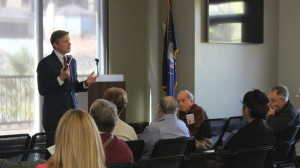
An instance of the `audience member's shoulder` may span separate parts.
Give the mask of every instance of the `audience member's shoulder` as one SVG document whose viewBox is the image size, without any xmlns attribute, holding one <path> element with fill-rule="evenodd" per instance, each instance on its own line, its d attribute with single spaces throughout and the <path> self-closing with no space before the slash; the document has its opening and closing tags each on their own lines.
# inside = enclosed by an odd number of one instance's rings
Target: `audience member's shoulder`
<svg viewBox="0 0 300 168">
<path fill-rule="evenodd" d="M 37 161 L 27 161 L 21 162 L 22 166 L 22 168 L 31 168 L 35 167 L 40 168 L 47 168 L 47 165 L 45 160 L 39 160 Z M 42 165 L 42 167 L 37 167 L 40 165 Z"/>
<path fill-rule="evenodd" d="M 35 167 L 37 168 L 48 168 L 48 167 L 47 163 L 43 163 L 45 164 L 40 164 Z"/>
<path fill-rule="evenodd" d="M 20 167 L 21 168 L 21 164 L 18 162 L 11 162 L 4 159 L 0 159 L 0 167 L 3 168 L 1 167 L 6 168 L 19 168 Z"/>
<path fill-rule="evenodd" d="M 117 144 L 123 147 L 128 148 L 128 146 L 125 140 L 121 139 L 116 136 L 114 136 L 115 139 Z"/>
<path fill-rule="evenodd" d="M 159 122 L 153 122 L 145 128 L 145 130 L 153 132 L 159 129 L 159 124 L 158 126 Z"/>
<path fill-rule="evenodd" d="M 118 119 L 116 123 L 116 125 L 119 125 L 123 127 L 124 128 L 129 129 L 133 129 L 133 127 L 128 124 L 120 119 Z"/>
<path fill-rule="evenodd" d="M 197 104 L 193 104 L 192 107 L 195 111 L 205 111 L 201 106 Z"/>
<path fill-rule="evenodd" d="M 123 121 L 119 119 L 118 119 L 116 123 L 115 127 L 112 133 L 112 134 L 125 141 L 137 140 L 137 136 L 135 130 L 129 125 Z"/>
</svg>

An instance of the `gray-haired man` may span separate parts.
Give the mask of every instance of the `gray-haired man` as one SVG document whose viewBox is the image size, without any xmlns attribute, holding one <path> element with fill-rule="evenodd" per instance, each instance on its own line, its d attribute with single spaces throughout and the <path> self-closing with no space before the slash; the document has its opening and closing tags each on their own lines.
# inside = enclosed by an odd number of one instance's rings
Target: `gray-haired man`
<svg viewBox="0 0 300 168">
<path fill-rule="evenodd" d="M 188 129 L 185 124 L 181 120 L 177 119 L 176 114 L 177 103 L 175 99 L 174 98 L 170 96 L 166 96 L 161 99 L 159 104 L 158 107 L 158 113 L 159 121 L 153 123 L 145 128 L 145 130 L 140 134 L 138 138 L 142 140 L 144 140 L 145 144 L 144 150 L 143 151 L 142 158 L 148 158 L 150 157 L 154 147 L 155 143 L 161 139 L 172 139 L 182 137 L 189 137 L 189 133 Z"/>
<path fill-rule="evenodd" d="M 297 127 L 299 124 L 299 113 L 295 107 L 290 103 L 289 98 L 289 92 L 287 86 L 274 86 L 270 91 L 268 96 L 270 100 L 269 106 L 270 108 L 267 114 L 267 118 L 266 119 L 269 125 L 273 130 L 275 134 L 276 141 L 274 145 L 275 148 L 274 159 L 278 161 L 283 160 L 287 158 L 289 153 L 296 134 L 298 129 Z"/>
</svg>

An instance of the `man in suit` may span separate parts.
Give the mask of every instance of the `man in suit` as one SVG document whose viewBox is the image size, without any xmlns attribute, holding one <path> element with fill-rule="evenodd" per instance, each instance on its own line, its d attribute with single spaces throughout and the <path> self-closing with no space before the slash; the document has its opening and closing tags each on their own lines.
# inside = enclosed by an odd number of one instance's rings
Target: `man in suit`
<svg viewBox="0 0 300 168">
<path fill-rule="evenodd" d="M 54 49 L 52 53 L 48 56 L 42 59 L 39 63 L 37 69 L 37 76 L 39 93 L 44 97 L 43 108 L 43 118 L 42 122 L 45 132 L 55 131 L 57 126 L 60 119 L 63 115 L 68 109 L 77 109 L 78 105 L 77 97 L 75 92 L 80 92 L 87 91 L 88 86 L 94 82 L 98 76 L 94 76 L 94 71 L 88 76 L 87 80 L 80 82 L 77 79 L 77 73 L 76 60 L 66 56 L 71 50 L 71 45 L 69 36 L 69 32 L 62 30 L 58 30 L 52 33 L 50 41 Z M 70 62 L 68 67 L 66 66 L 68 61 Z"/>
</svg>

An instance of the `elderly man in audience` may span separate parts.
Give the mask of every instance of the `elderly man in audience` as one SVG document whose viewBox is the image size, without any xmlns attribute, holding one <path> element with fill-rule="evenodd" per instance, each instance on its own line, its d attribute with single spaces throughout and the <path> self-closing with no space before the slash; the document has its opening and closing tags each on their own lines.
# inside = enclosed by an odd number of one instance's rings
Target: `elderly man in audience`
<svg viewBox="0 0 300 168">
<path fill-rule="evenodd" d="M 100 131 L 100 133 L 105 153 L 105 157 L 106 159 L 105 164 L 106 166 L 111 165 L 122 163 L 133 163 L 133 156 L 131 151 L 126 142 L 112 135 L 111 131 L 112 132 L 118 119 L 117 114 L 117 110 L 116 106 L 112 103 L 106 100 L 102 99 L 96 99 L 91 106 L 90 110 L 90 114 L 94 119 L 97 126 Z"/>
<path fill-rule="evenodd" d="M 264 145 L 273 145 L 275 138 L 274 134 L 272 130 L 268 125 L 264 119 L 263 119 L 265 115 L 269 108 L 268 106 L 269 100 L 266 94 L 257 89 L 247 92 L 244 96 L 242 103 L 243 105 L 242 110 L 242 114 L 247 123 L 244 127 L 240 128 L 235 135 L 231 139 L 227 141 L 228 143 L 223 145 L 225 150 L 235 150 L 241 148 L 257 147 Z"/>
<path fill-rule="evenodd" d="M 274 131 L 276 140 L 274 146 L 275 147 L 274 160 L 278 161 L 285 160 L 288 156 L 293 142 L 298 129 L 297 127 L 299 124 L 299 113 L 295 107 L 290 103 L 289 98 L 289 92 L 287 86 L 274 86 L 270 91 L 268 96 L 270 101 L 269 106 L 269 110 L 266 119 L 269 125 Z"/>
<path fill-rule="evenodd" d="M 204 137 L 207 135 L 199 135 L 205 133 L 203 132 L 199 132 L 202 125 L 203 127 L 204 120 L 208 119 L 208 117 L 204 109 L 200 106 L 194 103 L 194 97 L 192 93 L 187 90 L 184 90 L 179 93 L 177 97 L 178 104 L 179 108 L 178 117 L 181 120 L 186 124 L 189 130 L 190 134 L 190 136 L 195 136 L 196 140 L 196 145 L 197 149 L 209 149 L 212 144 L 212 142 L 208 138 L 210 137 Z M 210 130 L 201 130 L 206 132 L 208 132 L 204 134 L 209 134 Z M 207 127 L 210 128 L 210 126 Z"/>
<path fill-rule="evenodd" d="M 145 146 L 141 157 L 142 159 L 147 158 L 149 158 L 152 152 L 155 143 L 161 139 L 170 139 L 182 137 L 189 137 L 189 133 L 188 129 L 184 123 L 176 117 L 177 102 L 174 98 L 170 96 L 166 96 L 161 99 L 158 106 L 158 113 L 157 113 L 159 118 L 158 122 L 154 122 L 150 125 L 145 128 L 144 132 L 139 135 L 139 139 L 144 140 L 145 144 Z"/>
<path fill-rule="evenodd" d="M 116 125 L 112 133 L 112 134 L 125 141 L 136 140 L 137 138 L 137 137 L 136 133 L 132 127 L 120 119 L 119 118 L 120 114 L 125 110 L 126 106 L 127 102 L 128 104 L 127 94 L 125 90 L 121 88 L 112 87 L 112 88 L 107 89 L 104 93 L 103 98 L 114 103 L 116 105 L 118 112 L 118 119 L 116 123 Z"/>
</svg>

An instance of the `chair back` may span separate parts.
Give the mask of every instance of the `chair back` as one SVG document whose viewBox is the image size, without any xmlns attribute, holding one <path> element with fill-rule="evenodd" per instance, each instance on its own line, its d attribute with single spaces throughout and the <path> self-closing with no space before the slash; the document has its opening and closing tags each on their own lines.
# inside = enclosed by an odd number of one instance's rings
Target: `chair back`
<svg viewBox="0 0 300 168">
<path fill-rule="evenodd" d="M 295 131 L 295 134 L 293 136 L 293 141 L 292 141 L 290 146 L 291 146 L 289 153 L 289 157 L 293 157 L 297 155 L 296 154 L 295 148 L 296 148 L 295 146 L 297 142 L 300 137 L 300 128 L 299 130 L 300 126 L 300 125 L 295 126 L 297 127 Z"/>
<path fill-rule="evenodd" d="M 5 152 L 9 152 L 20 151 L 27 150 L 30 142 L 31 138 L 29 134 L 16 134 L 12 135 L 8 135 L 0 136 L 0 151 L 1 153 Z"/>
<path fill-rule="evenodd" d="M 229 122 L 225 132 L 222 138 L 222 142 L 224 147 L 224 143 L 228 142 L 237 131 L 238 130 L 242 127 L 246 125 L 247 123 L 247 121 L 242 117 L 244 116 L 233 116 L 229 118 Z"/>
<path fill-rule="evenodd" d="M 152 152 L 151 157 L 152 158 L 169 156 L 180 155 L 187 155 L 191 152 L 195 145 L 195 141 L 193 137 L 180 137 L 182 138 L 170 139 L 163 139 L 158 141 L 155 145 Z"/>
<path fill-rule="evenodd" d="M 132 141 L 126 141 L 127 144 L 131 151 L 133 155 L 134 160 L 137 161 L 139 160 L 141 156 L 145 145 L 144 140 L 134 140 Z"/>
<path fill-rule="evenodd" d="M 192 153 L 187 159 L 184 167 L 187 168 L 210 168 L 229 168 L 233 157 L 233 154 L 229 151 L 219 151 L 221 152 L 203 153 Z"/>
<path fill-rule="evenodd" d="M 160 157 L 154 158 L 144 159 L 137 162 L 136 162 L 134 167 L 137 168 L 181 168 L 184 160 L 184 155 L 176 155 L 174 156 Z"/>
<path fill-rule="evenodd" d="M 295 146 L 300 136 L 300 125 L 297 125 L 296 128 L 295 132 L 293 136 L 293 141 L 292 141 L 286 145 L 290 148 L 287 159 L 281 160 L 273 160 L 273 165 L 275 165 L 277 167 L 297 167 L 297 160 L 293 158 L 297 158 L 296 153 L 296 146 Z"/>
<path fill-rule="evenodd" d="M 137 134 L 141 134 L 144 130 L 149 124 L 149 122 L 139 122 L 137 123 L 128 123 L 128 126 L 129 124 L 132 128 L 133 126 L 133 128 L 136 133 Z"/>
<path fill-rule="evenodd" d="M 108 168 L 132 168 L 132 164 L 130 163 L 121 163 L 119 164 L 111 165 L 105 166 Z"/>
<path fill-rule="evenodd" d="M 48 146 L 50 146 L 54 145 L 55 133 L 56 132 L 40 132 L 42 133 L 37 133 L 33 135 L 30 143 L 29 148 L 31 150 L 42 150 L 47 149 Z"/>
<path fill-rule="evenodd" d="M 21 150 L 23 151 L 19 151 L 1 152 L 0 154 L 0 158 L 3 159 L 10 161 L 16 162 L 25 161 L 32 161 L 43 160 L 47 160 L 47 156 L 48 152 L 47 150 Z"/>
<path fill-rule="evenodd" d="M 222 138 L 228 125 L 229 121 L 229 119 L 227 118 L 218 118 L 214 119 L 208 119 L 204 121 L 204 122 L 199 131 L 201 135 L 201 132 L 207 132 L 207 129 L 210 129 L 210 137 L 206 136 L 204 137 L 206 138 L 210 138 L 210 139 L 213 143 L 213 144 L 210 149 L 214 149 L 218 146 L 222 146 Z M 203 125 L 206 127 L 202 127 Z M 197 140 L 197 135 L 196 138 Z M 204 129 L 206 130 L 203 130 Z"/>
<path fill-rule="evenodd" d="M 271 161 L 269 158 L 272 153 L 273 147 L 271 146 L 263 146 L 261 147 L 257 147 L 249 148 L 239 149 L 234 152 L 234 157 L 231 166 L 231 168 L 263 168 L 270 163 L 268 162 Z"/>
<path fill-rule="evenodd" d="M 247 121 L 242 117 L 244 116 L 231 116 L 233 117 L 229 117 L 229 122 L 228 126 L 226 130 L 226 132 L 231 132 L 236 130 L 240 130 L 239 129 L 247 124 Z"/>
</svg>

